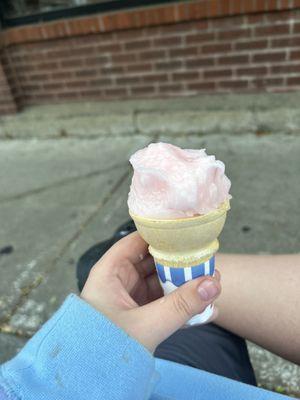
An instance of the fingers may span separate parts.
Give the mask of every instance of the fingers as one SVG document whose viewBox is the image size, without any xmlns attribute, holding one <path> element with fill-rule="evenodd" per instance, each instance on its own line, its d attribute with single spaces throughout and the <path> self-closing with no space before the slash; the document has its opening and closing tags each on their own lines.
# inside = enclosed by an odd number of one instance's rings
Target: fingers
<svg viewBox="0 0 300 400">
<path fill-rule="evenodd" d="M 215 268 L 214 276 L 217 280 L 219 283 L 221 281 L 221 277 L 220 272 L 216 269 Z"/>
<path fill-rule="evenodd" d="M 155 270 L 155 264 L 153 258 L 150 254 L 147 254 L 144 259 L 137 264 L 136 263 L 136 268 L 139 273 L 142 277 L 146 277 L 152 274 Z"/>
<path fill-rule="evenodd" d="M 143 335 L 148 335 L 147 339 L 154 348 L 183 325 L 195 315 L 204 311 L 207 306 L 213 302 L 220 293 L 221 289 L 220 284 L 215 277 L 202 277 L 186 283 L 168 295 L 133 311 L 141 314 L 139 316 L 141 323 L 141 328 L 144 330 Z"/>
<path fill-rule="evenodd" d="M 153 301 L 163 296 L 163 291 L 160 284 L 158 277 L 156 273 L 153 273 L 153 274 L 149 276 L 146 278 L 146 282 L 148 290 L 148 294 L 149 302 Z"/>
<path fill-rule="evenodd" d="M 111 247 L 105 255 L 104 257 L 106 260 L 109 258 L 111 262 L 116 262 L 120 259 L 128 259 L 131 263 L 136 264 L 143 260 L 148 253 L 148 245 L 141 237 L 138 232 L 134 232 L 120 240 Z"/>
</svg>

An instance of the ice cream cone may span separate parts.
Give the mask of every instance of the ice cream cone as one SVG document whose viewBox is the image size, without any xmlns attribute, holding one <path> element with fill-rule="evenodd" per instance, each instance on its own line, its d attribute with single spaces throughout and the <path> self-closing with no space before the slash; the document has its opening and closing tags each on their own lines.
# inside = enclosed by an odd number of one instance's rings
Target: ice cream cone
<svg viewBox="0 0 300 400">
<path fill-rule="evenodd" d="M 189 280 L 196 278 L 203 275 L 213 275 L 214 271 L 214 256 L 219 246 L 218 237 L 222 230 L 226 219 L 227 212 L 230 208 L 229 200 L 219 205 L 219 208 L 206 214 L 189 218 L 175 219 L 153 219 L 147 218 L 130 213 L 140 234 L 149 245 L 149 252 L 154 258 L 159 278 L 165 294 L 167 294 Z M 203 313 L 196 316 L 189 321 L 190 325 L 206 322 L 211 316 L 213 312 L 213 307 L 209 305 Z"/>
</svg>

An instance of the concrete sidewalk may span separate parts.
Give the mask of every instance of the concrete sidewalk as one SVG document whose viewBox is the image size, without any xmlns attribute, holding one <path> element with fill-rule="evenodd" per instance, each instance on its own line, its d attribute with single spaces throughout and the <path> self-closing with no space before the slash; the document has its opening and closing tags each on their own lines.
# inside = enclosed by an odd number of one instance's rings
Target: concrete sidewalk
<svg viewBox="0 0 300 400">
<path fill-rule="evenodd" d="M 300 111 L 298 105 L 300 101 L 300 93 L 296 93 L 232 95 L 205 95 L 186 98 L 173 98 L 169 99 L 79 103 L 54 105 L 47 105 L 30 107 L 15 116 L 0 117 L 0 138 L 15 138 L 26 139 L 38 137 L 44 139 L 65 137 L 74 138 L 96 138 L 100 136 L 117 137 L 127 135 L 150 135 L 165 134 L 174 136 L 189 135 L 228 134 L 252 133 L 259 134 L 281 133 L 300 134 Z"/>
<path fill-rule="evenodd" d="M 226 163 L 228 176 L 232 179 L 232 207 L 221 240 L 221 248 L 223 252 L 275 253 L 299 251 L 299 203 L 300 137 L 294 131 L 272 132 L 267 135 L 250 133 L 241 135 L 222 134 L 182 135 L 166 132 L 157 134 L 144 128 L 144 132 L 126 134 L 92 134 L 95 127 L 93 118 L 86 117 L 86 135 L 61 137 L 54 135 L 47 138 L 43 134 L 49 127 L 49 120 L 40 118 L 38 130 L 34 131 L 32 119 L 28 115 L 24 131 L 30 126 L 36 137 L 8 139 L 0 140 L 0 221 L 0 361 L 4 361 L 13 355 L 55 310 L 71 290 L 76 292 L 75 265 L 78 257 L 90 246 L 108 237 L 116 227 L 128 219 L 127 198 L 131 173 L 128 163 L 129 156 L 137 149 L 152 141 L 161 140 L 192 148 L 204 147 Z M 259 381 L 264 387 L 282 390 L 300 395 L 300 368 L 251 345 L 250 351 Z M 58 120 L 63 109 L 52 107 L 51 119 Z M 18 115 L 15 120 L 10 117 L 11 124 L 18 124 Z M 38 107 L 32 113 L 37 116 Z"/>
</svg>

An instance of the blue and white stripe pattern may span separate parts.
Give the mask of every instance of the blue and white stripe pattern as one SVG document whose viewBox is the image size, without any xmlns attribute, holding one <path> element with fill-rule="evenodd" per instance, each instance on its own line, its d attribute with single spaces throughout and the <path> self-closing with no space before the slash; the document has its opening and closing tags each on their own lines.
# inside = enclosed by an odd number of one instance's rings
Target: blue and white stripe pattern
<svg viewBox="0 0 300 400">
<path fill-rule="evenodd" d="M 178 287 L 187 282 L 198 277 L 206 275 L 213 275 L 215 267 L 215 258 L 214 256 L 204 263 L 195 266 L 182 268 L 178 267 L 170 267 L 164 266 L 156 262 L 156 267 L 158 275 L 163 285 L 167 281 L 171 282 L 174 286 Z"/>
<path fill-rule="evenodd" d="M 202 276 L 209 275 L 213 275 L 215 268 L 215 258 L 214 256 L 204 263 L 190 267 L 168 267 L 156 262 L 156 267 L 159 278 L 165 295 L 167 295 L 178 288 L 178 287 L 191 280 Z M 208 321 L 212 317 L 214 309 L 212 303 L 200 314 L 195 315 L 193 318 L 188 321 L 186 325 L 192 326 L 193 325 L 202 324 Z"/>
</svg>

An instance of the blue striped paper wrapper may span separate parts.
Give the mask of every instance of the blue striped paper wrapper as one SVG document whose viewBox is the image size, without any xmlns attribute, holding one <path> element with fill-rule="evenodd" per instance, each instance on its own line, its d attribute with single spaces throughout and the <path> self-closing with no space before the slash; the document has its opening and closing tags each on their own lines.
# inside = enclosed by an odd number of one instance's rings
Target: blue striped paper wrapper
<svg viewBox="0 0 300 400">
<path fill-rule="evenodd" d="M 158 276 L 165 295 L 167 295 L 178 287 L 191 280 L 202 276 L 209 275 L 213 276 L 215 268 L 215 258 L 214 256 L 205 262 L 198 265 L 193 266 L 189 267 L 175 267 L 165 266 L 155 261 Z M 204 323 L 212 316 L 213 312 L 213 305 L 209 305 L 204 312 L 193 317 L 187 324 L 190 325 L 194 325 Z"/>
</svg>

